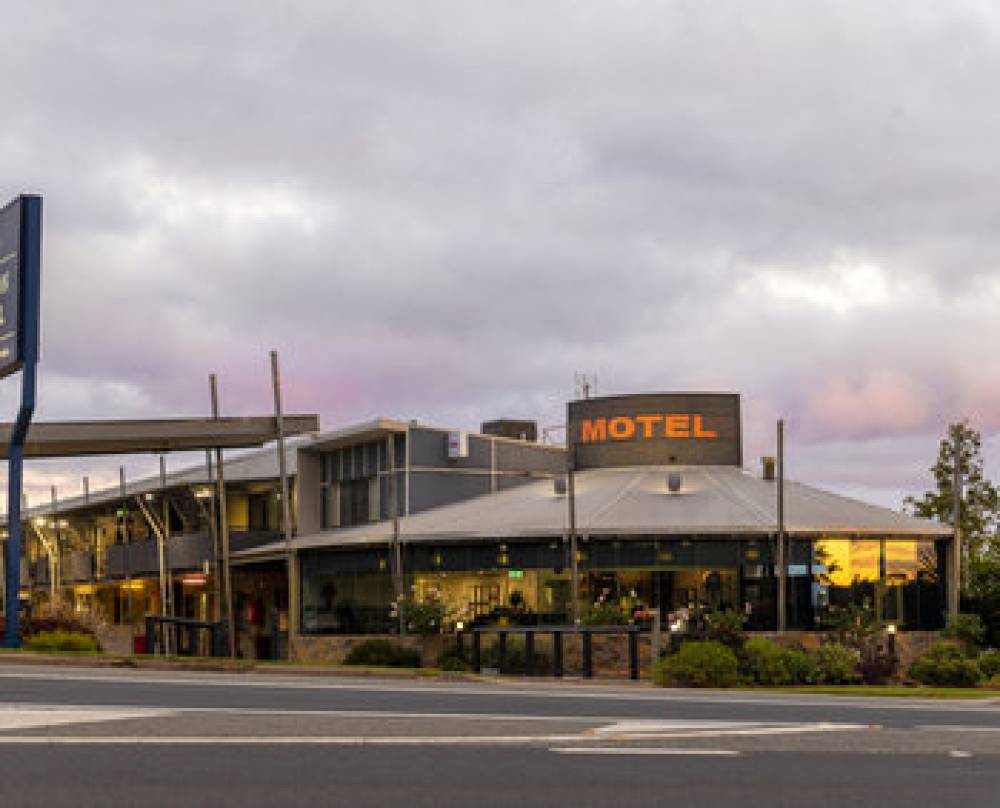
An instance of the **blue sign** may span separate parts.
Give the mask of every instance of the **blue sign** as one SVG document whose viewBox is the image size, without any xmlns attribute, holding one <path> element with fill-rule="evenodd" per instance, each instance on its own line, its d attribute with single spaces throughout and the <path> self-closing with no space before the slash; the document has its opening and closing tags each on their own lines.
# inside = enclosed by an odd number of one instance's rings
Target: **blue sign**
<svg viewBox="0 0 1000 808">
<path fill-rule="evenodd" d="M 21 509 L 24 446 L 35 405 L 39 321 L 42 201 L 38 196 L 22 195 L 0 210 L 0 378 L 20 370 L 22 374 L 20 407 L 10 433 L 8 460 L 8 534 L 5 548 L 4 647 L 20 647 L 20 611 Z"/>
<path fill-rule="evenodd" d="M 23 362 L 22 336 L 19 331 L 21 303 L 20 299 L 22 264 L 21 232 L 22 228 L 22 201 L 19 197 L 0 210 L 0 379 L 19 370 Z"/>
</svg>

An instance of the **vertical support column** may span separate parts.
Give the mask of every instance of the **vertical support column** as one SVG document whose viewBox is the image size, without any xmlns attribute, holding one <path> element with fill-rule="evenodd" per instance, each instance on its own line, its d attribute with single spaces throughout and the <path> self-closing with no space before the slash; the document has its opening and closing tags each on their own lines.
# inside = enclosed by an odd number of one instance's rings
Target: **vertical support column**
<svg viewBox="0 0 1000 808">
<path fill-rule="evenodd" d="M 131 582 L 131 552 L 128 529 L 126 472 L 124 466 L 120 466 L 120 494 L 121 506 L 120 510 L 122 514 L 120 518 L 125 568 L 126 596 L 127 621 L 131 632 L 132 626 L 133 596 Z"/>
<path fill-rule="evenodd" d="M 960 609 L 960 599 L 962 575 L 962 543 L 961 520 L 963 477 L 962 473 L 961 442 L 962 432 L 960 427 L 955 429 L 953 455 L 953 530 L 950 577 L 948 584 L 948 617 L 953 620 L 958 616 Z"/>
<path fill-rule="evenodd" d="M 298 633 L 300 607 L 298 598 L 299 588 L 292 584 L 293 569 L 292 528 L 290 505 L 290 491 L 287 472 L 287 460 L 285 450 L 279 358 L 277 351 L 273 350 L 270 353 L 271 373 L 274 405 L 281 504 L 281 530 L 285 546 L 288 581 L 288 632 L 290 637 Z"/>
<path fill-rule="evenodd" d="M 777 517 L 777 554 L 778 576 L 777 611 L 777 628 L 779 633 L 785 632 L 787 628 L 787 570 L 785 524 L 784 507 L 784 421 L 779 419 L 777 423 L 777 501 L 776 505 Z"/>
<path fill-rule="evenodd" d="M 568 437 L 567 458 L 567 497 L 569 538 L 571 562 L 571 617 L 573 625 L 580 625 L 579 609 L 578 543 L 577 538 L 575 496 L 575 454 L 573 445 Z"/>
<path fill-rule="evenodd" d="M 221 448 L 215 448 L 216 476 L 219 504 L 219 530 L 222 555 L 222 583 L 226 632 L 225 645 L 228 650 L 228 656 L 236 657 L 235 617 L 233 611 L 233 603 L 226 490 L 223 463 L 223 456 Z M 212 412 L 212 417 L 216 420 L 219 416 L 217 375 L 213 373 L 209 376 Z"/>
<path fill-rule="evenodd" d="M 169 516 L 166 498 L 166 465 L 165 457 L 160 455 L 160 488 L 162 503 L 163 527 L 157 538 L 160 598 L 160 613 L 162 617 L 168 616 L 169 612 L 168 606 L 169 590 L 168 582 L 169 578 L 169 572 L 167 568 L 166 545 L 166 536 L 169 529 Z"/>
<path fill-rule="evenodd" d="M 399 629 L 400 634 L 405 634 L 405 622 L 402 611 L 401 602 L 403 595 L 404 580 L 402 566 L 402 557 L 400 545 L 397 472 L 395 454 L 395 433 L 390 433 L 387 439 L 387 458 L 389 477 L 389 499 L 390 515 L 392 522 L 392 545 L 390 552 L 394 589 L 398 605 Z"/>
<path fill-rule="evenodd" d="M 50 560 L 50 607 L 56 610 L 60 584 L 59 576 L 60 564 L 60 533 L 58 509 L 58 500 L 57 487 L 52 484 L 50 493 L 51 497 L 53 540 L 52 548 L 49 554 Z"/>
<path fill-rule="evenodd" d="M 19 345 L 22 362 L 21 399 L 18 413 L 10 433 L 8 459 L 8 536 L 5 549 L 5 624 L 4 647 L 20 648 L 20 557 L 22 531 L 21 516 L 24 444 L 35 406 L 40 306 L 40 288 L 42 200 L 39 196 L 22 196 L 19 201 L 21 208 L 19 240 L 19 255 L 10 271 L 20 268 L 19 276 L 21 304 L 19 328 Z"/>
</svg>

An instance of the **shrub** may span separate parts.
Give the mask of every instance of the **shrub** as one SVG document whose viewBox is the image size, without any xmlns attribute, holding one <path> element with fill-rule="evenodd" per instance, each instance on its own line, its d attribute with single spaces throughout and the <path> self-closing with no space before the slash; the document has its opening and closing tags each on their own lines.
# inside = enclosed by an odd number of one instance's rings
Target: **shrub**
<svg viewBox="0 0 1000 808">
<path fill-rule="evenodd" d="M 443 671 L 458 672 L 467 672 L 472 670 L 471 664 L 453 649 L 444 652 L 439 658 L 438 663 L 438 668 Z"/>
<path fill-rule="evenodd" d="M 961 613 L 953 617 L 949 617 L 946 628 L 940 633 L 942 637 L 955 640 L 962 644 L 966 651 L 971 653 L 974 649 L 980 646 L 986 636 L 986 630 L 982 620 L 977 614 Z"/>
<path fill-rule="evenodd" d="M 437 597 L 429 597 L 419 602 L 406 598 L 400 601 L 398 607 L 400 614 L 408 632 L 423 635 L 433 635 L 440 634 L 447 615 L 447 608 Z"/>
<path fill-rule="evenodd" d="M 746 637 L 743 629 L 744 615 L 733 610 L 708 612 L 704 618 L 704 639 L 717 641 L 725 645 L 738 654 L 742 651 L 746 642 Z"/>
<path fill-rule="evenodd" d="M 748 640 L 745 646 L 746 670 L 748 677 L 757 684 L 766 685 L 784 685 L 807 684 L 815 681 L 817 673 L 816 663 L 811 654 L 799 647 L 782 647 L 764 638 L 757 637 Z"/>
<path fill-rule="evenodd" d="M 820 645 L 816 652 L 815 657 L 817 668 L 816 683 L 827 684 L 852 684 L 858 682 L 860 678 L 858 667 L 860 656 L 857 650 L 846 646 L 834 643 Z"/>
<path fill-rule="evenodd" d="M 421 660 L 419 652 L 404 647 L 387 639 L 370 639 L 361 642 L 351 648 L 343 661 L 344 665 L 354 665 L 388 667 L 408 667 L 413 668 L 420 667 Z"/>
<path fill-rule="evenodd" d="M 617 604 L 603 601 L 599 601 L 590 607 L 580 621 L 585 625 L 624 625 L 629 623 L 629 617 Z"/>
<path fill-rule="evenodd" d="M 961 687 L 974 687 L 981 678 L 981 671 L 977 662 L 964 654 L 962 649 L 951 643 L 939 642 L 933 645 L 912 664 L 909 670 L 910 676 L 925 685 Z"/>
<path fill-rule="evenodd" d="M 978 658 L 978 663 L 984 678 L 990 679 L 1000 673 L 1000 649 L 989 649 L 982 652 Z"/>
<path fill-rule="evenodd" d="M 728 647 L 717 641 L 685 641 L 676 654 L 662 656 L 653 663 L 653 681 L 662 686 L 676 685 L 690 687 L 731 687 L 739 682 L 738 662 L 735 653 Z"/>
<path fill-rule="evenodd" d="M 95 653 L 99 651 L 99 646 L 93 635 L 87 633 L 61 630 L 41 631 L 25 640 L 24 646 L 26 650 L 41 653 Z"/>
<path fill-rule="evenodd" d="M 523 674 L 527 672 L 527 658 L 522 638 L 508 637 L 503 672 L 505 674 Z M 493 668 L 499 670 L 500 666 L 499 651 L 499 641 L 482 647 L 480 663 L 482 668 Z M 547 674 L 552 672 L 553 666 L 551 657 L 545 652 L 540 650 L 536 641 L 534 651 L 534 674 Z"/>
</svg>

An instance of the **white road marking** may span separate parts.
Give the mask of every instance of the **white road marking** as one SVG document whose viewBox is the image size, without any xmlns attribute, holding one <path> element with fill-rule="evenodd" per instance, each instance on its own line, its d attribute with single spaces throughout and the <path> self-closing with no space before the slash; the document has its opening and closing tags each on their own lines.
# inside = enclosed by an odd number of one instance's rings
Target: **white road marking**
<svg viewBox="0 0 1000 808">
<path fill-rule="evenodd" d="M 97 736 L 14 736 L 0 735 L 0 744 L 65 745 L 279 745 L 325 745 L 348 746 L 505 745 L 545 743 L 569 743 L 582 741 L 580 735 L 496 736 L 274 736 Z"/>
<path fill-rule="evenodd" d="M 914 728 L 921 731 L 965 732 L 1000 732 L 1000 726 L 952 725 L 918 725 Z"/>
<path fill-rule="evenodd" d="M 949 756 L 955 758 L 969 758 L 973 757 L 972 753 L 966 751 L 958 750 L 954 750 L 949 752 Z"/>
<path fill-rule="evenodd" d="M 736 757 L 742 754 L 738 751 L 732 750 L 659 748 L 655 747 L 553 747 L 548 750 L 556 754 L 579 755 L 616 755 L 691 756 L 715 756 Z"/>
<path fill-rule="evenodd" d="M 629 740 L 697 738 L 706 738 L 740 736 L 759 736 L 821 732 L 870 730 L 870 725 L 829 723 L 825 722 L 775 725 L 771 724 L 759 724 L 735 723 L 718 727 L 701 728 L 695 725 L 680 729 L 670 726 L 669 722 L 651 721 L 630 721 L 599 728 L 593 733 L 598 737 L 608 739 Z"/>
<path fill-rule="evenodd" d="M 40 705 L 0 705 L 0 731 L 18 730 L 75 724 L 133 719 L 145 719 L 161 717 L 172 714 L 171 710 L 151 708 L 75 707 Z"/>
</svg>

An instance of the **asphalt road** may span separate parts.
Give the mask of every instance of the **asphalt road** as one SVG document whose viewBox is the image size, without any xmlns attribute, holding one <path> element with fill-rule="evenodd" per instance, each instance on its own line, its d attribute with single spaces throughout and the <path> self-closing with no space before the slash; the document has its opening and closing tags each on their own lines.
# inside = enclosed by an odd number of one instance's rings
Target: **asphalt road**
<svg viewBox="0 0 1000 808">
<path fill-rule="evenodd" d="M 52 668 L 0 665 L 0 805 L 409 805 L 585 805 L 768 805 L 997 805 L 1000 792 L 1000 703 L 828 697 L 738 692 L 668 691 L 651 688 L 508 682 L 454 683 Z"/>
</svg>

